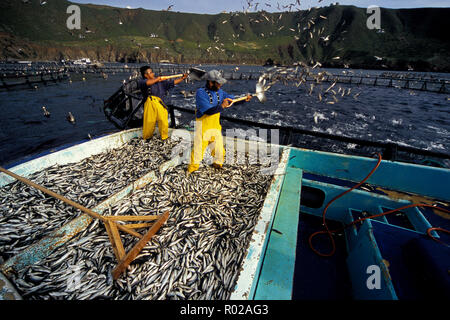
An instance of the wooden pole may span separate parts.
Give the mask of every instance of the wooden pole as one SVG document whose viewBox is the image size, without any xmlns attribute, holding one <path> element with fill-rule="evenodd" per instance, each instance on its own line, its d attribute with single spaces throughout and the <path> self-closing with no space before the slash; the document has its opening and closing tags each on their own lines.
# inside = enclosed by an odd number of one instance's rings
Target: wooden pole
<svg viewBox="0 0 450 320">
<path fill-rule="evenodd" d="M 166 221 L 169 215 L 169 211 L 166 211 L 155 223 L 149 230 L 138 242 L 125 256 L 119 263 L 113 271 L 112 270 L 113 280 L 117 280 L 130 263 L 135 259 L 140 252 L 145 246 L 152 237 L 160 228 Z"/>
<path fill-rule="evenodd" d="M 158 215 L 139 216 L 124 215 L 126 216 L 104 216 L 109 220 L 113 220 L 113 221 L 117 220 L 124 221 L 143 221 L 156 220 L 160 218 L 160 216 Z"/>
<path fill-rule="evenodd" d="M 113 250 L 117 260 L 121 261 L 125 255 L 125 251 L 118 231 L 117 224 L 112 221 L 108 220 L 104 222 Z"/>
<path fill-rule="evenodd" d="M 41 191 L 72 206 L 84 212 L 90 216 L 97 219 L 107 223 L 107 219 L 99 214 L 77 203 L 39 185 L 27 179 L 5 169 L 0 166 L 0 171 L 20 181 Z M 117 226 L 120 230 L 128 233 L 141 239 L 142 235 L 124 226 L 117 224 Z"/>
<path fill-rule="evenodd" d="M 153 223 L 139 223 L 135 224 L 127 224 L 126 226 L 131 229 L 136 229 L 149 227 L 153 225 Z"/>
<path fill-rule="evenodd" d="M 166 80 L 174 78 L 178 78 L 183 76 L 183 74 L 177 74 L 175 75 L 167 76 L 163 76 L 159 77 L 163 80 Z"/>
</svg>

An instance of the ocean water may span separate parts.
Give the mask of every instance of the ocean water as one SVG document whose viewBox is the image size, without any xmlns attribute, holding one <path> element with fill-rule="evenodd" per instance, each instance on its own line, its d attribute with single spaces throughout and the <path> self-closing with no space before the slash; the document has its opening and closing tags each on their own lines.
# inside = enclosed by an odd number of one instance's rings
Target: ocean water
<svg viewBox="0 0 450 320">
<path fill-rule="evenodd" d="M 330 105 L 326 101 L 333 101 L 330 94 L 319 101 L 318 93 L 327 89 L 331 83 L 323 83 L 316 86 L 310 96 L 310 81 L 306 86 L 284 85 L 280 83 L 273 85 L 266 94 L 267 99 L 266 103 L 260 103 L 255 97 L 251 102 L 224 110 L 224 115 L 284 126 L 290 126 L 337 135 L 387 142 L 450 154 L 450 95 L 422 91 L 351 84 L 335 84 L 334 91 L 345 90 L 346 95 L 336 94 L 338 101 Z M 73 82 L 66 81 L 48 85 L 38 85 L 38 89 L 0 90 L 0 166 L 9 166 L 41 152 L 109 133 L 119 131 L 105 117 L 103 111 L 103 101 L 113 94 L 130 74 L 109 74 L 106 80 L 99 75 L 89 74 L 83 75 L 85 82 L 80 75 L 73 75 Z M 174 105 L 195 109 L 195 97 L 183 97 L 181 90 L 194 91 L 205 84 L 201 80 L 193 83 L 181 83 L 171 90 L 170 97 Z M 240 95 L 254 92 L 256 80 L 230 80 L 222 88 L 231 94 Z M 207 70 L 215 68 L 227 71 L 239 68 L 238 72 L 263 71 L 264 67 L 246 66 L 201 66 Z M 192 124 L 193 116 L 176 112 L 179 124 Z M 381 71 L 353 70 L 353 74 L 373 75 L 382 73 Z M 423 75 L 439 78 L 450 78 L 450 74 L 428 74 Z M 70 111 L 76 119 L 75 125 L 65 119 Z M 327 69 L 330 73 L 337 74 L 349 72 L 349 70 Z M 49 118 L 44 116 L 42 105 L 52 114 Z M 353 144 L 347 144 L 349 149 L 355 148 Z"/>
</svg>

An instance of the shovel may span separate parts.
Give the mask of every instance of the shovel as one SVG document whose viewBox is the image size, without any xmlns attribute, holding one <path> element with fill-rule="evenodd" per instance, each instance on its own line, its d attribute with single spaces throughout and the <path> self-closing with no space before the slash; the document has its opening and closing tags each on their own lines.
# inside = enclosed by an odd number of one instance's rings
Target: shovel
<svg viewBox="0 0 450 320">
<path fill-rule="evenodd" d="M 256 85 L 256 92 L 253 94 L 250 95 L 255 96 L 256 96 L 258 100 L 262 103 L 263 103 L 266 101 L 266 97 L 265 92 L 266 90 L 264 86 L 264 83 L 260 81 L 258 81 Z M 234 103 L 246 100 L 248 96 L 244 96 L 244 97 L 237 98 L 232 100 L 230 104 L 230 105 L 227 106 L 227 108 L 232 106 Z"/>
<path fill-rule="evenodd" d="M 203 77 L 206 73 L 206 71 L 195 67 L 193 67 L 189 69 L 188 74 L 189 72 L 189 77 L 193 80 L 203 80 Z"/>
</svg>

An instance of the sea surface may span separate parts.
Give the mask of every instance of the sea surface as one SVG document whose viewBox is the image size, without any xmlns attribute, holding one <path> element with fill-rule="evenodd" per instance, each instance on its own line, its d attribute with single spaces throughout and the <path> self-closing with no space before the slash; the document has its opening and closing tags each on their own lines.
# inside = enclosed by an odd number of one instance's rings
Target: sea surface
<svg viewBox="0 0 450 320">
<path fill-rule="evenodd" d="M 450 154 L 450 95 L 423 91 L 352 84 L 337 84 L 333 89 L 337 91 L 340 87 L 350 93 L 343 96 L 336 95 L 338 101 L 334 104 L 327 104 L 330 98 L 319 101 L 318 93 L 327 89 L 331 83 L 319 83 L 310 95 L 310 83 L 297 87 L 293 84 L 276 83 L 266 92 L 267 100 L 264 104 L 255 98 L 249 103 L 229 108 L 222 114 L 266 123 L 287 126 L 374 141 L 391 142 L 407 146 Z M 106 118 L 103 112 L 103 102 L 119 88 L 123 80 L 130 76 L 131 72 L 111 74 L 105 79 L 98 74 L 72 75 L 72 82 L 64 81 L 55 84 L 41 85 L 34 89 L 26 88 L 0 92 L 0 165 L 8 167 L 42 152 L 102 135 L 119 131 Z M 171 90 L 170 95 L 173 105 L 195 109 L 195 96 L 185 97 L 180 91 L 184 90 L 193 92 L 204 85 L 203 80 L 190 83 L 181 83 Z M 225 91 L 237 95 L 254 92 L 256 80 L 230 80 L 222 87 Z M 233 70 L 237 72 L 264 72 L 266 68 L 254 66 L 209 66 L 200 66 L 207 70 L 214 68 L 227 72 Z M 377 75 L 387 71 L 325 69 L 332 74 Z M 176 112 L 179 124 L 192 124 L 193 116 Z M 440 74 L 426 73 L 422 76 L 449 79 L 450 74 Z M 70 111 L 76 119 L 75 124 L 70 123 L 66 118 Z M 52 116 L 46 118 L 42 109 L 44 105 Z"/>
</svg>

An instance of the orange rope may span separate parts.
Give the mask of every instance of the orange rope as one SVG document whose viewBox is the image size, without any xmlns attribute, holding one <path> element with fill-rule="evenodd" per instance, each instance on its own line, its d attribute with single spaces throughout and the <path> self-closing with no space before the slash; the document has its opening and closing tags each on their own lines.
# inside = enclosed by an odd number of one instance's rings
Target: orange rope
<svg viewBox="0 0 450 320">
<path fill-rule="evenodd" d="M 444 232 L 448 234 L 450 234 L 450 231 L 447 230 L 439 227 L 432 227 L 427 229 L 427 235 L 433 239 L 434 240 L 444 245 L 448 246 L 449 245 L 443 242 L 431 235 L 431 231 L 439 231 Z M 444 211 L 448 211 L 444 209 Z"/>
<path fill-rule="evenodd" d="M 326 223 L 326 218 L 325 220 L 326 213 L 330 205 L 335 201 L 346 194 L 359 187 L 376 171 L 380 164 L 382 159 L 380 154 L 378 152 L 378 161 L 376 165 L 368 175 L 359 183 L 348 190 L 342 193 L 331 200 L 326 206 L 323 211 L 322 217 L 325 230 L 316 232 L 310 235 L 309 239 L 309 243 L 310 247 L 314 252 L 320 256 L 325 257 L 329 257 L 335 254 L 336 249 L 335 242 L 332 234 L 343 230 L 350 226 L 363 221 L 367 219 L 371 219 L 379 217 L 393 213 L 398 211 L 403 210 L 414 207 L 428 207 L 445 212 L 450 213 L 450 211 L 446 209 L 426 204 L 414 204 L 408 205 L 372 216 L 358 219 L 347 225 L 342 228 L 336 230 L 330 231 Z M 315 249 L 312 243 L 312 239 L 319 234 L 327 234 L 331 240 L 332 248 L 331 253 L 322 253 Z M 450 231 L 442 228 L 436 227 L 432 227 L 427 229 L 427 235 L 434 240 L 445 245 L 448 245 L 443 242 L 439 240 L 431 235 L 431 231 L 439 231 L 444 232 L 450 234 Z"/>
</svg>

